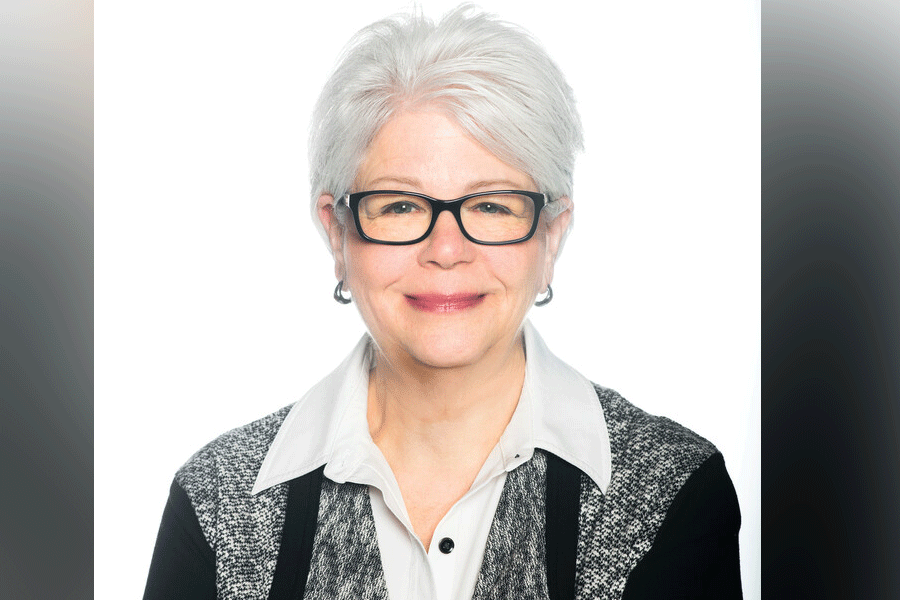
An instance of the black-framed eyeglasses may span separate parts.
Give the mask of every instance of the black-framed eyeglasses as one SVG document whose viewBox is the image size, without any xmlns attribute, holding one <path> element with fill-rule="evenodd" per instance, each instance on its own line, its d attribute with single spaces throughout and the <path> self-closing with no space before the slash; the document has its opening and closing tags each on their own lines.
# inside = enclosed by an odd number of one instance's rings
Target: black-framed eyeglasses
<svg viewBox="0 0 900 600">
<path fill-rule="evenodd" d="M 387 190 L 376 190 L 347 194 L 341 198 L 350 209 L 360 236 L 370 242 L 392 245 L 407 245 L 419 243 L 429 236 L 441 212 L 448 211 L 452 213 L 464 236 L 474 243 L 486 245 L 503 245 L 528 241 L 536 231 L 541 211 L 549 203 L 544 193 L 518 190 L 485 191 L 467 195 L 454 200 L 438 200 L 425 195 L 412 192 Z"/>
</svg>

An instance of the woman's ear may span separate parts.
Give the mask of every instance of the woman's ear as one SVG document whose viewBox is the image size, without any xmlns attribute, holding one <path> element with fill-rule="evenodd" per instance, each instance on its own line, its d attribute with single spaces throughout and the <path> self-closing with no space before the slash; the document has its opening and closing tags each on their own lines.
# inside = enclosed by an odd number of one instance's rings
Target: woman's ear
<svg viewBox="0 0 900 600">
<path fill-rule="evenodd" d="M 555 201 L 560 203 L 559 211 L 547 227 L 546 236 L 547 243 L 546 248 L 545 280 L 541 289 L 545 289 L 552 281 L 555 262 L 560 250 L 573 215 L 574 205 L 573 201 L 567 197 L 562 197 Z"/>
<path fill-rule="evenodd" d="M 344 234 L 343 225 L 335 212 L 334 197 L 328 194 L 322 194 L 317 201 L 316 208 L 318 217 L 327 236 L 332 254 L 335 260 L 335 276 L 339 279 L 343 279 L 344 275 Z"/>
</svg>

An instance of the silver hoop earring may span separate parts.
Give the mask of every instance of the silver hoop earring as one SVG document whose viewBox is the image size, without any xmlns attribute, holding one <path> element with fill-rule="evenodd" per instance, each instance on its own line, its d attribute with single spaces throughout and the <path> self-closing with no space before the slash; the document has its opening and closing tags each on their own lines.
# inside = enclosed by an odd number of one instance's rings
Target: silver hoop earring
<svg viewBox="0 0 900 600">
<path fill-rule="evenodd" d="M 344 304 L 348 304 L 352 302 L 352 298 L 348 296 L 345 297 L 342 293 L 343 280 L 340 280 L 337 285 L 335 289 L 333 294 L 333 298 L 339 303 Z"/>
<path fill-rule="evenodd" d="M 547 288 L 546 295 L 543 299 L 537 300 L 534 305 L 540 307 L 546 305 L 553 299 L 553 294 L 551 286 L 548 284 Z"/>
</svg>

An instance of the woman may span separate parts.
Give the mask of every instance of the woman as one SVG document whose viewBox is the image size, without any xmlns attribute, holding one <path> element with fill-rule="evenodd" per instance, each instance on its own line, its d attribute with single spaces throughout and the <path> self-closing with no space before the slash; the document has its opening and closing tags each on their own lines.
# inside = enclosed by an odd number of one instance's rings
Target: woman
<svg viewBox="0 0 900 600">
<path fill-rule="evenodd" d="M 572 222 L 572 171 L 582 133 L 572 94 L 559 70 L 532 38 L 515 28 L 462 7 L 434 25 L 418 15 L 379 22 L 360 32 L 322 92 L 314 117 L 310 148 L 314 213 L 335 259 L 336 301 L 356 304 L 369 331 L 343 363 L 294 405 L 220 437 L 196 454 L 175 476 L 159 535 L 144 598 L 538 598 L 741 597 L 736 535 L 741 523 L 736 498 L 721 456 L 709 442 L 670 421 L 645 414 L 612 391 L 595 385 L 551 354 L 525 316 L 532 305 L 549 303 L 554 264 Z"/>
</svg>

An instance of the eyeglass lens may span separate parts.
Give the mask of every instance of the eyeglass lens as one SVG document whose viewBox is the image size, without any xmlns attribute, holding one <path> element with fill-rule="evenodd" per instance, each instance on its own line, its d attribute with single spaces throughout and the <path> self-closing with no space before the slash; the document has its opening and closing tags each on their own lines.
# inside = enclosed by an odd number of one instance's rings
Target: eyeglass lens
<svg viewBox="0 0 900 600">
<path fill-rule="evenodd" d="M 512 193 L 476 196 L 467 200 L 461 205 L 460 214 L 463 228 L 468 235 L 477 240 L 487 242 L 502 242 L 516 240 L 526 236 L 533 226 L 535 215 L 534 201 L 528 196 Z M 433 216 L 432 206 L 426 199 L 413 196 L 389 194 L 372 194 L 361 198 L 358 208 L 359 222 L 364 234 L 376 240 L 395 242 L 412 241 L 423 236 L 431 224 Z"/>
</svg>

